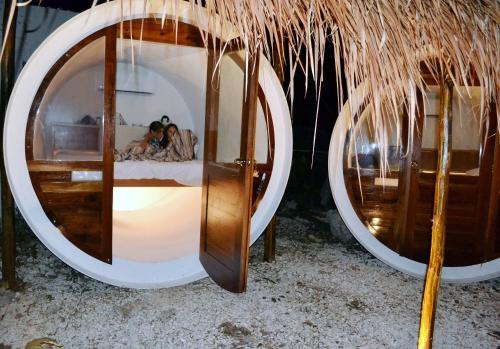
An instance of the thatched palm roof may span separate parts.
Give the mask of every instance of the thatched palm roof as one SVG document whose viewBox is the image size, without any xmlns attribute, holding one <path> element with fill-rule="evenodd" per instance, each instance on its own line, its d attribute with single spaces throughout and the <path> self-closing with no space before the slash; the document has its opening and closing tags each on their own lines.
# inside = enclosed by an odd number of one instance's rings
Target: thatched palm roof
<svg viewBox="0 0 500 349">
<path fill-rule="evenodd" d="M 387 96 L 395 112 L 399 101 L 406 97 L 410 115 L 414 115 L 413 107 L 417 89 L 425 89 L 420 69 L 422 60 L 439 77 L 439 71 L 446 72 L 455 85 L 466 85 L 472 71 L 484 89 L 484 100 L 482 104 L 487 110 L 490 101 L 499 101 L 500 72 L 499 62 L 500 42 L 500 1 L 447 0 L 206 0 L 206 7 L 213 16 L 213 21 L 228 21 L 237 27 L 248 47 L 252 49 L 261 46 L 268 57 L 272 56 L 271 51 L 277 47 L 281 58 L 288 59 L 292 72 L 297 63 L 319 83 L 322 78 L 322 68 L 326 41 L 331 39 L 335 48 L 335 63 L 338 79 L 342 77 L 341 66 L 344 70 L 347 86 L 347 95 L 351 94 L 362 81 L 367 81 L 369 91 L 368 102 L 373 102 L 375 125 L 381 125 L 383 96 Z M 303 63 L 299 59 L 301 49 L 307 50 L 307 59 Z"/>
<path fill-rule="evenodd" d="M 322 66 L 326 63 L 335 64 L 342 100 L 342 76 L 346 79 L 348 89 L 344 93 L 349 97 L 362 81 L 366 81 L 369 93 L 366 102 L 374 102 L 374 125 L 382 125 L 388 113 L 382 114 L 382 104 L 388 104 L 395 113 L 401 100 L 407 101 L 408 114 L 413 118 L 415 114 L 415 98 L 417 89 L 424 90 L 420 67 L 423 60 L 438 77 L 440 72 L 446 72 L 455 85 L 465 85 L 472 72 L 484 88 L 483 105 L 486 114 L 490 101 L 499 102 L 500 70 L 499 66 L 500 18 L 500 2 L 495 0 L 295 0 L 189 0 L 195 11 L 203 6 L 208 12 L 210 20 L 209 28 L 214 28 L 218 25 L 227 26 L 228 22 L 237 29 L 245 46 L 253 52 L 258 48 L 271 58 L 286 59 L 292 76 L 298 66 L 313 77 L 319 85 L 322 80 Z M 334 62 L 324 62 L 325 43 L 329 40 L 333 42 L 335 49 Z M 165 6 L 178 3 L 183 0 L 161 0 Z M 301 50 L 307 52 L 306 59 L 300 59 Z M 127 6 L 130 0 L 116 0 Z M 159 0 L 141 0 L 147 3 Z"/>
</svg>

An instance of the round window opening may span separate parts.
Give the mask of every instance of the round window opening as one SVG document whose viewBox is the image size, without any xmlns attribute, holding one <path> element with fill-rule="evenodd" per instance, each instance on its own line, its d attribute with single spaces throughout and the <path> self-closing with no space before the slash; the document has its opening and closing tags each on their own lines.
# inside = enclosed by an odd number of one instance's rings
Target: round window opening
<svg viewBox="0 0 500 349">
<path fill-rule="evenodd" d="M 354 112 L 354 123 L 348 113 L 348 105 L 344 106 L 332 136 L 330 152 L 330 179 L 335 200 L 340 213 L 353 234 L 372 253 L 395 268 L 417 276 L 424 276 L 429 257 L 438 152 L 438 118 L 441 89 L 436 85 L 429 84 L 423 94 L 419 94 L 415 129 L 413 135 L 413 147 L 408 147 L 408 117 L 402 105 L 395 117 L 386 105 L 381 106 L 386 122 L 383 130 L 375 127 L 372 105 L 362 105 Z M 494 104 L 487 114 L 489 128 L 482 127 L 481 116 L 481 86 L 457 87 L 453 90 L 452 112 L 451 163 L 447 208 L 445 257 L 443 279 L 450 281 L 471 281 L 494 277 L 500 273 L 500 255 L 499 192 L 500 170 L 496 164 L 500 155 L 499 139 L 496 133 L 496 109 Z M 382 132 L 388 146 L 383 149 L 378 148 L 376 132 Z M 354 96 L 353 105 L 364 99 L 361 87 Z"/>
<path fill-rule="evenodd" d="M 215 146 L 218 161 L 235 158 L 241 142 L 235 130 L 241 127 L 242 121 L 233 110 L 242 110 L 245 55 L 241 50 L 228 51 L 220 58 L 217 84 L 208 84 L 209 56 L 188 4 L 180 4 L 177 36 L 174 29 L 176 23 L 167 15 L 166 29 L 152 17 L 162 15 L 162 9 L 153 6 L 145 21 L 141 2 L 133 2 L 128 24 L 120 34 L 121 11 L 119 4 L 109 3 L 96 7 L 91 16 L 82 13 L 63 25 L 44 42 L 26 65 L 17 82 L 8 109 L 5 132 L 7 171 L 16 202 L 33 231 L 48 248 L 69 265 L 96 279 L 120 286 L 139 287 L 161 287 L 177 285 L 201 278 L 206 274 L 199 260 L 203 162 L 205 151 L 205 125 L 207 90 L 217 90 L 218 136 Z M 268 61 L 261 57 L 258 81 L 253 182 L 250 241 L 255 241 L 268 224 L 284 192 L 291 162 L 291 128 L 286 100 L 281 86 Z M 141 144 L 150 135 L 146 142 L 148 150 L 164 140 L 176 150 L 155 155 L 132 151 Z M 156 121 L 161 129 L 161 133 L 153 127 Z"/>
</svg>

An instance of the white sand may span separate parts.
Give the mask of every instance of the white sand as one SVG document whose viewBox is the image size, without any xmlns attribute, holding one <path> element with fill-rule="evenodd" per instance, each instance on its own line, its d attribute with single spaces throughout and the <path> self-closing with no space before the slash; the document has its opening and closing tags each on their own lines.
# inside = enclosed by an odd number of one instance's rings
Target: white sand
<svg viewBox="0 0 500 349">
<path fill-rule="evenodd" d="M 21 348 L 31 339 L 48 336 L 55 338 L 67 348 L 296 348 L 415 348 L 417 339 L 422 281 L 402 274 L 381 263 L 356 244 L 344 245 L 333 241 L 327 227 L 323 230 L 304 220 L 278 217 L 278 260 L 271 264 L 261 262 L 262 246 L 260 242 L 252 249 L 248 292 L 238 295 L 226 292 L 207 279 L 186 286 L 157 290 L 130 290 L 109 286 L 82 275 L 62 263 L 34 238 L 25 236 L 20 243 L 19 275 L 26 284 L 21 292 L 0 291 L 0 346 Z M 436 321 L 435 348 L 496 348 L 500 341 L 495 335 L 500 329 L 500 279 L 468 285 L 442 284 Z"/>
</svg>

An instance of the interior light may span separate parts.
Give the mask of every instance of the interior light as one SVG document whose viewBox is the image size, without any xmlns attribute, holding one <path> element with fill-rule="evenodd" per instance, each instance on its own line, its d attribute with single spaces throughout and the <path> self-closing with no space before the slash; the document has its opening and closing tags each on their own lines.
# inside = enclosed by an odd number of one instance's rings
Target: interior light
<svg viewBox="0 0 500 349">
<path fill-rule="evenodd" d="M 115 187 L 113 190 L 113 211 L 134 211 L 146 208 L 150 208 L 159 205 L 167 204 L 175 200 L 175 198 L 179 195 L 183 188 L 165 187 Z"/>
</svg>

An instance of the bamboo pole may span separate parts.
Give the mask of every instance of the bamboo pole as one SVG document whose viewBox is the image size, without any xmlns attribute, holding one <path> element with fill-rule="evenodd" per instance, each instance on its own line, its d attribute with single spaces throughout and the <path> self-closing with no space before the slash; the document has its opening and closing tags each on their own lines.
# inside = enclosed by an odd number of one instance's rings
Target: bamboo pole
<svg viewBox="0 0 500 349">
<path fill-rule="evenodd" d="M 14 207 L 13 200 L 6 176 L 5 165 L 3 155 L 3 127 L 7 105 L 12 89 L 14 81 L 14 68 L 15 38 L 17 10 L 15 11 L 9 34 L 5 39 L 5 50 L 1 60 L 0 115 L 0 120 L 2 127 L 2 135 L 0 135 L 0 158 L 1 194 L 2 218 L 3 247 L 2 252 L 2 286 L 12 289 L 16 288 L 15 257 Z M 13 0 L 6 0 L 4 4 L 3 29 L 3 33 L 6 33 L 7 25 L 9 14 Z"/>
<path fill-rule="evenodd" d="M 441 273 L 444 257 L 445 236 L 446 228 L 446 211 L 449 183 L 449 176 L 451 161 L 451 133 L 452 111 L 452 102 L 453 86 L 450 80 L 441 84 L 441 93 L 439 119 L 439 153 L 434 200 L 433 219 L 431 245 L 429 264 L 426 277 L 422 305 L 418 348 L 420 349 L 432 347 L 434 324 L 437 304 Z"/>
</svg>

